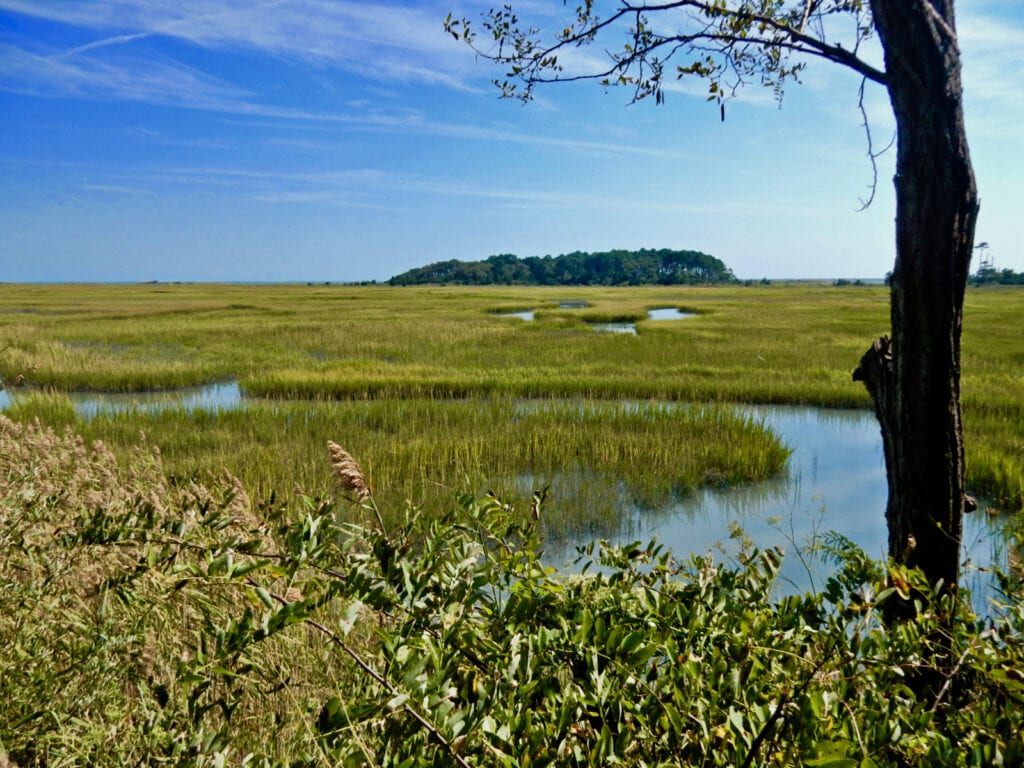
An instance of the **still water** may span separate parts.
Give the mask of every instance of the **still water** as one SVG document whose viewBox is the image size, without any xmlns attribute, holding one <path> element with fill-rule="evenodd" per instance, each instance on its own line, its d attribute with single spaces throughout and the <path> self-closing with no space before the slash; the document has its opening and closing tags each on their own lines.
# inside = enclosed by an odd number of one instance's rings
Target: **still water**
<svg viewBox="0 0 1024 768">
<path fill-rule="evenodd" d="M 801 591 L 820 587 L 834 566 L 799 550 L 832 530 L 851 540 L 870 556 L 884 559 L 888 545 L 884 513 L 887 495 L 883 453 L 878 425 L 871 411 L 824 409 L 800 406 L 743 406 L 743 411 L 763 420 L 792 450 L 787 477 L 741 487 L 704 490 L 660 510 L 630 509 L 618 534 L 604 538 L 614 544 L 645 543 L 654 538 L 678 556 L 711 554 L 720 563 L 736 552 L 737 543 L 730 541 L 730 527 L 737 524 L 759 549 L 778 544 L 787 551 L 781 573 L 782 589 Z M 1007 564 L 1000 517 L 991 516 L 984 501 L 978 511 L 964 518 L 963 551 L 963 585 L 971 589 L 978 611 L 994 596 L 990 568 Z M 552 565 L 565 566 L 572 560 L 575 547 L 590 543 L 592 537 L 584 536 L 548 556 Z"/>
<path fill-rule="evenodd" d="M 648 320 L 657 321 L 666 321 L 677 320 L 694 317 L 695 313 L 683 311 L 675 307 L 648 309 Z M 598 331 L 636 335 L 637 331 L 635 322 L 613 322 L 611 323 L 590 323 L 591 327 Z"/>
<path fill-rule="evenodd" d="M 520 319 L 529 322 L 535 321 L 535 312 L 532 310 L 522 310 L 520 311 L 504 311 L 491 313 L 496 316 L 503 317 L 510 317 Z"/>
<path fill-rule="evenodd" d="M 190 412 L 197 410 L 216 411 L 238 409 L 242 404 L 243 397 L 237 380 L 201 386 L 172 390 L 123 393 L 67 392 L 78 415 L 86 419 L 90 419 L 102 413 L 109 414 L 137 411 L 151 413 L 167 410 L 183 409 Z M 14 390 L 2 389 L 0 393 L 0 411 L 6 409 L 28 390 Z"/>
<path fill-rule="evenodd" d="M 674 307 L 665 307 L 648 310 L 647 319 L 655 321 L 663 321 L 676 320 L 694 317 L 695 313 L 684 311 Z M 602 332 L 636 335 L 637 331 L 635 322 L 595 322 L 587 324 L 594 330 Z M 497 316 L 517 318 L 528 322 L 535 321 L 535 310 L 522 310 L 520 311 L 503 311 L 492 313 Z M 563 301 L 559 303 L 559 309 L 580 309 L 586 307 L 586 302 Z"/>
<path fill-rule="evenodd" d="M 648 311 L 648 319 L 658 321 L 675 320 L 694 317 L 695 313 L 684 311 L 674 307 L 668 307 L 664 308 L 656 308 Z"/>
</svg>

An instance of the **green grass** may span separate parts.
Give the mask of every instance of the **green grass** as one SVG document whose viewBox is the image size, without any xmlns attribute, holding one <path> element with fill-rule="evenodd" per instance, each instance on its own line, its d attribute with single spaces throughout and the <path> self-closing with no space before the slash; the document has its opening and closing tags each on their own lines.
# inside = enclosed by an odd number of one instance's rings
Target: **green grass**
<svg viewBox="0 0 1024 768">
<path fill-rule="evenodd" d="M 866 341 L 885 328 L 885 300 L 881 291 L 811 288 L 503 289 L 192 286 L 5 286 L 0 299 L 0 332 L 7 349 L 0 359 L 0 375 L 10 379 L 22 372 L 35 384 L 63 389 L 130 390 L 165 388 L 237 377 L 250 393 L 275 396 L 378 397 L 479 393 L 581 395 L 847 404 L 867 402 L 859 388 L 851 385 L 847 377 Z M 648 307 L 679 306 L 701 313 L 699 317 L 672 322 L 642 320 Z M 615 336 L 594 331 L 585 321 L 606 321 L 639 319 L 637 336 Z M 535 307 L 538 319 L 531 323 L 492 314 L 496 309 Z M 588 301 L 585 310 L 558 310 L 560 299 Z"/>
<path fill-rule="evenodd" d="M 150 285 L 130 286 L 4 286 L 0 289 L 0 375 L 9 382 L 21 375 L 37 387 L 123 391 L 162 389 L 237 378 L 247 394 L 282 402 L 279 411 L 290 414 L 289 400 L 382 402 L 401 410 L 401 401 L 530 398 L 810 404 L 829 407 L 868 407 L 867 394 L 850 376 L 871 341 L 888 330 L 888 295 L 885 287 L 808 285 L 617 288 L 412 288 L 321 286 Z M 970 485 L 1012 509 L 1024 505 L 1024 377 L 1024 296 L 1019 289 L 985 289 L 967 293 L 963 349 L 963 390 Z M 281 444 L 275 432 L 296 433 L 293 426 L 280 427 L 270 404 L 247 419 L 218 418 L 188 448 L 197 464 L 210 465 L 243 454 L 264 470 Z M 513 457 L 462 460 L 441 434 L 408 432 L 402 441 L 432 440 L 455 457 L 446 463 L 472 475 L 480 470 L 493 480 L 530 469 Z M 587 322 L 636 320 L 637 336 L 596 332 Z M 677 306 L 698 316 L 676 321 L 646 321 L 648 308 Z M 530 308 L 537 313 L 533 323 L 493 313 Z M 53 418 L 40 411 L 21 407 L 19 418 Z M 253 480 L 260 489 L 280 481 L 282 473 Z M 341 423 L 348 417 L 323 410 L 318 418 Z M 559 301 L 586 301 L 582 309 L 559 309 Z M 189 431 L 187 418 L 167 431 Z M 110 427 L 111 433 L 132 431 L 128 426 Z M 432 431 L 434 422 L 412 419 Z M 166 439 L 153 425 L 154 441 Z M 458 482 L 449 474 L 435 482 Z M 465 441 L 477 439 L 461 427 Z"/>
<path fill-rule="evenodd" d="M 5 415 L 12 419 L 27 422 L 38 419 L 42 423 L 52 426 L 73 426 L 79 421 L 71 398 L 65 393 L 39 391 L 23 394 L 19 393 L 17 400 L 5 411 Z"/>
<path fill-rule="evenodd" d="M 545 520 L 550 537 L 559 538 L 585 532 L 610 533 L 616 529 L 624 502 L 655 506 L 709 484 L 741 483 L 766 479 L 783 471 L 789 452 L 766 428 L 727 409 L 672 407 L 662 405 L 496 399 L 445 401 L 391 399 L 348 402 L 258 402 L 241 410 L 216 413 L 173 411 L 103 415 L 75 427 L 88 441 L 100 440 L 113 446 L 130 446 L 142 430 L 150 443 L 160 446 L 164 465 L 175 477 L 190 477 L 224 467 L 260 497 L 290 493 L 297 485 L 309 494 L 325 496 L 334 492 L 326 447 L 328 439 L 343 445 L 362 465 L 381 507 L 400 514 L 409 499 L 434 514 L 449 507 L 457 491 L 495 492 L 526 509 L 533 490 L 552 487 L 550 514 Z M 66 413 L 39 396 L 11 414 L 24 420 L 36 412 L 49 424 L 48 413 Z M 579 494 L 573 483 L 580 471 L 593 472 L 587 494 Z"/>
</svg>

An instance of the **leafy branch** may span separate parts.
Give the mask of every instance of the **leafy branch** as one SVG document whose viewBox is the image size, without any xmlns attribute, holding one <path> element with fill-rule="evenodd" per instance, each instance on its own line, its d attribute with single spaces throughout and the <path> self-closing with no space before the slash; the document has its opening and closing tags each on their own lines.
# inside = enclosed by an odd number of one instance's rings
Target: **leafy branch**
<svg viewBox="0 0 1024 768">
<path fill-rule="evenodd" d="M 606 17 L 599 16 L 591 0 L 576 8 L 575 17 L 547 42 L 534 27 L 525 27 L 510 5 L 488 11 L 481 25 L 484 34 L 478 35 L 469 20 L 447 17 L 443 26 L 455 39 L 467 42 L 480 57 L 509 67 L 505 80 L 494 80 L 504 96 L 529 100 L 537 83 L 588 81 L 634 88 L 634 102 L 653 95 L 659 103 L 664 99 L 666 63 L 679 56 L 692 56 L 690 62 L 676 66 L 675 77 L 696 76 L 709 80 L 709 100 L 724 101 L 753 76 L 780 96 L 787 80 L 798 77 L 803 63 L 787 64 L 788 57 L 795 54 L 825 59 L 844 66 L 877 83 L 886 84 L 886 74 L 858 56 L 860 43 L 871 35 L 872 25 L 866 4 L 857 0 L 807 1 L 788 9 L 782 0 L 762 0 L 731 5 L 719 0 L 683 0 L 661 3 L 622 2 Z M 619 50 L 606 51 L 610 64 L 580 74 L 566 70 L 564 54 L 593 43 L 602 33 L 625 26 L 625 41 Z M 853 14 L 857 28 L 851 48 L 825 40 L 823 19 L 838 14 Z M 650 22 L 653 14 L 674 12 L 680 28 L 667 31 Z"/>
</svg>

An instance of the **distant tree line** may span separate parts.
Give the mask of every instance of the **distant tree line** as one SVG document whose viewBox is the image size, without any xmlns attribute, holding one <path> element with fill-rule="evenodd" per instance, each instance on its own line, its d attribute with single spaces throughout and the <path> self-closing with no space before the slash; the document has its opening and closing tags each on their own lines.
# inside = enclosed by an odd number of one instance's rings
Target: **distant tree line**
<svg viewBox="0 0 1024 768">
<path fill-rule="evenodd" d="M 970 284 L 975 285 L 997 284 L 1004 285 L 1024 285 L 1024 272 L 1018 273 L 1011 269 L 1006 269 L 998 270 L 993 267 L 980 267 L 977 272 L 969 278 Z"/>
<path fill-rule="evenodd" d="M 512 254 L 494 255 L 482 261 L 468 262 L 456 260 L 441 261 L 413 269 L 390 278 L 389 285 L 447 284 L 470 285 L 615 285 L 736 283 L 736 279 L 732 271 L 719 259 L 698 251 L 662 249 L 642 249 L 637 251 L 620 250 L 592 253 L 578 251 L 553 257 L 549 255 L 520 258 Z"/>
</svg>

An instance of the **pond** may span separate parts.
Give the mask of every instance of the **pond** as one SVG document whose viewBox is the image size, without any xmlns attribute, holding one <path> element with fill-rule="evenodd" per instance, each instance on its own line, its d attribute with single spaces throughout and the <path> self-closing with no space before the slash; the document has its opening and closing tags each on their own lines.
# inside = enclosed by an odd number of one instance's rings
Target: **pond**
<svg viewBox="0 0 1024 768">
<path fill-rule="evenodd" d="M 491 313 L 496 316 L 517 318 L 529 322 L 535 321 L 535 312 L 532 310 L 521 310 L 519 311 L 501 311 Z"/>
<path fill-rule="evenodd" d="M 787 477 L 746 486 L 704 490 L 659 509 L 644 509 L 625 503 L 622 523 L 617 533 L 608 538 L 612 543 L 647 542 L 655 537 L 679 556 L 711 552 L 718 561 L 737 548 L 730 540 L 730 528 L 737 524 L 758 547 L 778 545 L 788 550 L 781 575 L 784 582 L 799 590 L 822 586 L 823 575 L 832 568 L 818 557 L 798 556 L 798 548 L 832 530 L 848 538 L 873 557 L 884 557 L 888 543 L 884 515 L 887 492 L 879 428 L 871 411 L 823 409 L 805 406 L 736 406 L 764 422 L 793 450 Z M 86 419 L 102 412 L 148 411 L 181 408 L 188 410 L 228 410 L 243 407 L 244 397 L 235 381 L 182 390 L 130 394 L 70 393 L 77 413 Z M 964 518 L 964 584 L 972 590 L 979 611 L 993 594 L 990 570 L 993 565 L 1006 566 L 1006 555 L 1000 517 L 990 515 L 983 502 L 980 510 Z M 549 544 L 546 562 L 565 568 L 575 559 L 575 548 L 591 543 L 593 536 L 582 535 L 559 545 Z M 0 411 L 11 405 L 23 390 L 0 390 Z"/>
<path fill-rule="evenodd" d="M 669 321 L 695 317 L 696 313 L 684 311 L 674 307 L 665 307 L 647 310 L 647 319 L 653 321 Z M 613 322 L 611 323 L 589 323 L 594 330 L 606 332 L 636 335 L 637 331 L 635 322 Z"/>
<path fill-rule="evenodd" d="M 676 320 L 694 317 L 696 313 L 684 311 L 674 307 L 662 307 L 647 310 L 648 320 L 657 321 L 665 321 Z M 624 334 L 637 335 L 636 322 L 587 322 L 594 331 Z M 517 318 L 528 322 L 535 321 L 535 310 L 517 310 L 515 311 L 498 311 L 491 313 L 496 316 Z M 563 301 L 558 304 L 559 309 L 581 309 L 587 306 L 586 301 Z"/>
<path fill-rule="evenodd" d="M 648 319 L 658 321 L 675 320 L 693 317 L 697 314 L 672 307 L 650 309 L 648 312 Z"/>
</svg>

